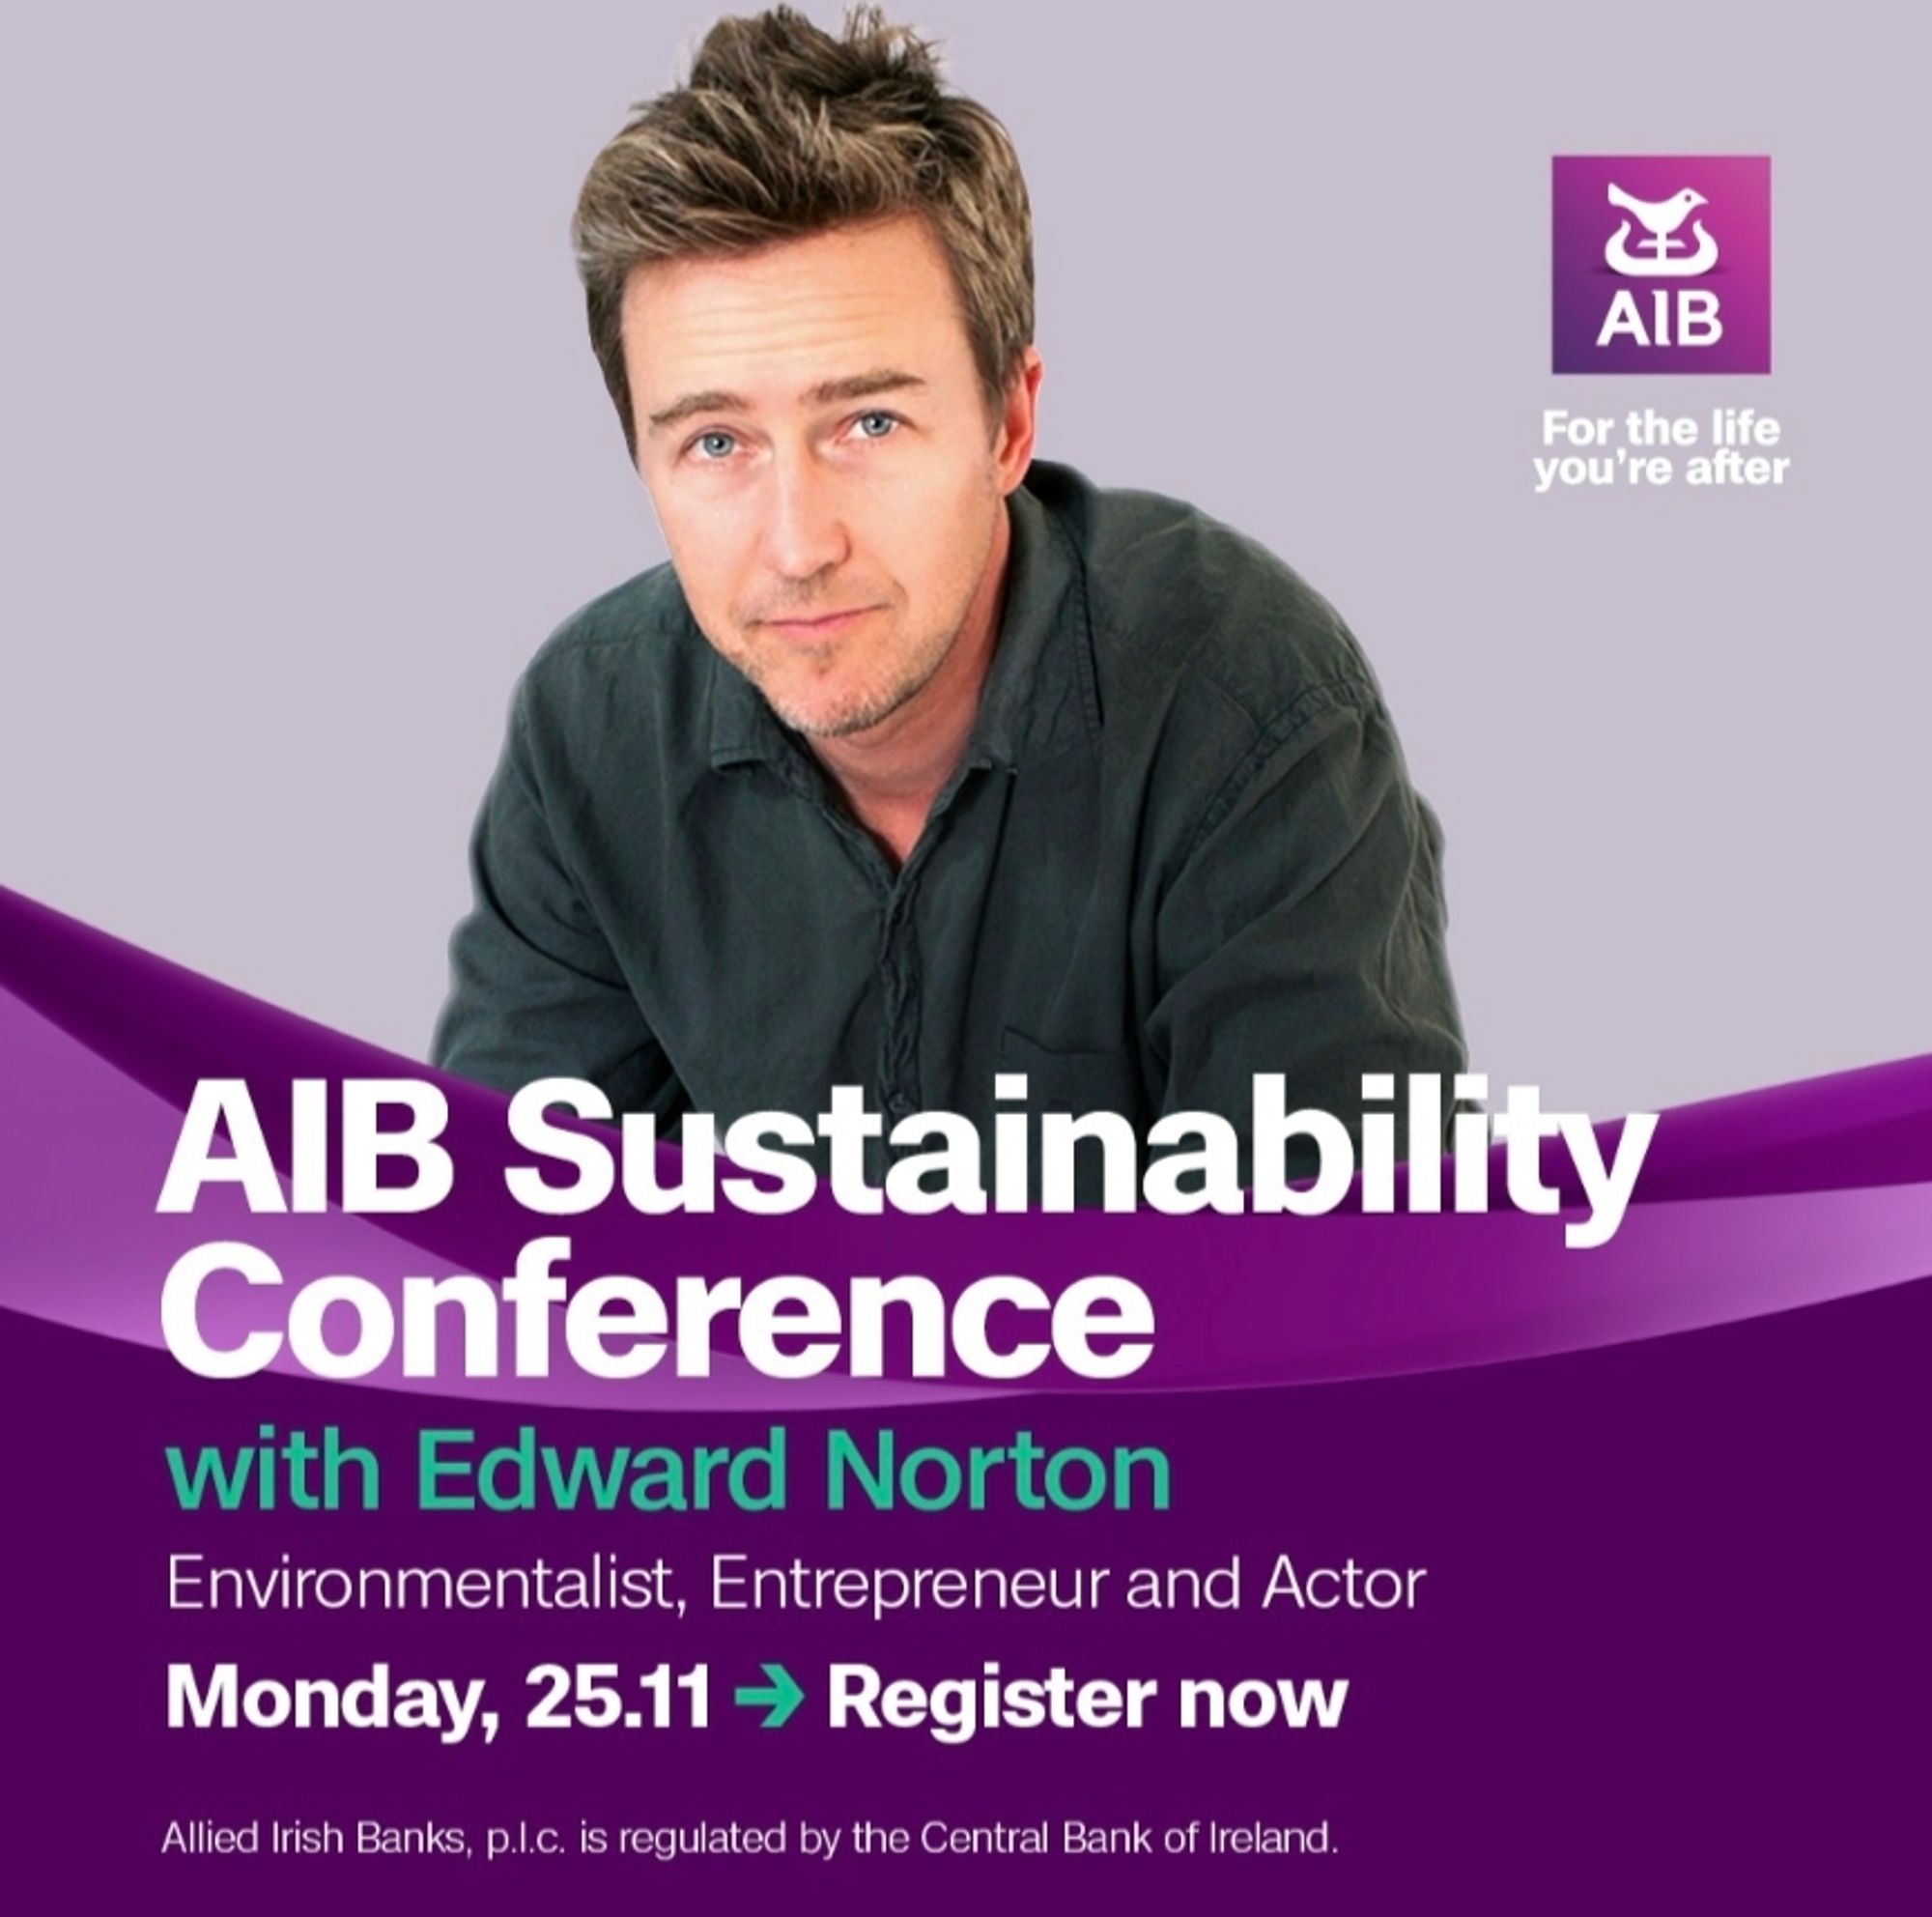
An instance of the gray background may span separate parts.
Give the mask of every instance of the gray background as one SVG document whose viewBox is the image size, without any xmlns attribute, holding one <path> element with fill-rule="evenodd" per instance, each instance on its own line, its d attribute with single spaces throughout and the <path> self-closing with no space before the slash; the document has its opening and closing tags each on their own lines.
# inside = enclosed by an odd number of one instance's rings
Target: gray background
<svg viewBox="0 0 1932 1917">
<path fill-rule="evenodd" d="M 1928 390 L 1923 9 L 1718 7 L 1269 9 L 1208 0 L 1167 10 L 921 0 L 911 16 L 949 42 L 952 76 L 1008 120 L 1037 202 L 1046 455 L 1192 499 L 1265 540 L 1342 607 L 1380 671 L 1418 779 L 1449 830 L 1453 953 L 1478 1067 L 1605 1114 L 1929 1049 L 1924 415 Z M 0 880 L 234 985 L 418 1057 L 442 991 L 444 936 L 467 901 L 463 848 L 521 663 L 571 608 L 662 555 L 586 346 L 563 232 L 578 181 L 633 99 L 669 84 L 708 14 L 696 5 L 211 7 L 9 8 L 0 58 L 5 562 L 0 593 Z M 1558 381 L 1548 375 L 1548 162 L 1552 152 L 1771 152 L 1774 157 L 1775 376 Z M 1719 401 L 1777 413 L 1798 464 L 1782 494 L 1531 495 L 1540 408 L 1703 410 Z"/>
</svg>

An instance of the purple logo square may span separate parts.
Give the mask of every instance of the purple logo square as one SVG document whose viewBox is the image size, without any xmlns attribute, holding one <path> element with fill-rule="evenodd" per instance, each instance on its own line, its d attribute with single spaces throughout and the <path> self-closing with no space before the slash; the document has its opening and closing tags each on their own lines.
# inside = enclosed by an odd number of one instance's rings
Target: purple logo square
<svg viewBox="0 0 1932 1917">
<path fill-rule="evenodd" d="M 1771 161 L 1767 157 L 1556 157 L 1552 162 L 1552 370 L 1556 373 L 1768 373 L 1771 369 Z"/>
</svg>

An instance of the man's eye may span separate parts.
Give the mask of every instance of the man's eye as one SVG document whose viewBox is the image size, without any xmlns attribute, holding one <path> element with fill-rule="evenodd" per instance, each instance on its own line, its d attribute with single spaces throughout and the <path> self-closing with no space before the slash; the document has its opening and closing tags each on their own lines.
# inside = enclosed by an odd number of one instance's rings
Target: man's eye
<svg viewBox="0 0 1932 1917">
<path fill-rule="evenodd" d="M 895 430 L 900 423 L 897 415 L 890 412 L 874 411 L 860 415 L 853 423 L 853 431 L 860 438 L 877 440 L 888 436 Z"/>
<path fill-rule="evenodd" d="M 728 457 L 736 448 L 737 443 L 734 435 L 722 431 L 710 431 L 699 435 L 692 442 L 692 449 L 700 459 L 714 461 Z"/>
</svg>

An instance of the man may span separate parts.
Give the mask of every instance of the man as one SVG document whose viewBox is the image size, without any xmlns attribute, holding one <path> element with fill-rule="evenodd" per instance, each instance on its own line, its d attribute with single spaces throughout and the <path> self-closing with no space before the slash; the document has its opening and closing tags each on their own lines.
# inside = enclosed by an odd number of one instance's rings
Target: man
<svg viewBox="0 0 1932 1917">
<path fill-rule="evenodd" d="M 1038 386 L 1028 199 L 1007 134 L 981 106 L 942 90 L 927 48 L 867 9 L 836 39 L 785 9 L 714 27 L 685 86 L 645 106 L 594 162 L 574 223 L 594 348 L 672 558 L 578 613 L 541 651 L 523 681 L 473 847 L 476 910 L 458 931 L 437 1062 L 503 1089 L 557 1073 L 596 1081 L 620 1110 L 820 1113 L 834 1085 L 859 1085 L 888 1124 L 918 1109 L 958 1112 L 990 1138 L 998 1073 L 1026 1074 L 1025 1110 L 1115 1111 L 1143 1131 L 1164 1111 L 1214 1110 L 1246 1130 L 1254 1073 L 1285 1073 L 1289 1099 L 1359 1124 L 1363 1073 L 1454 1073 L 1463 1047 L 1443 950 L 1438 828 L 1413 792 L 1372 674 L 1336 613 L 1268 554 L 1185 506 L 1148 495 L 1109 494 L 1033 457 Z"/>
</svg>

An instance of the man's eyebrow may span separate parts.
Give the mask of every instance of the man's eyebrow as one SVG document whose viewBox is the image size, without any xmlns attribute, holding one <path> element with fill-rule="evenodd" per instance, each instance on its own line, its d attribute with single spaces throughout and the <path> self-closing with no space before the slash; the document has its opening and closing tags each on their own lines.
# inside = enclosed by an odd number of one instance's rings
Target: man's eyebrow
<svg viewBox="0 0 1932 1917">
<path fill-rule="evenodd" d="M 889 392 L 925 387 L 926 382 L 917 375 L 892 368 L 880 368 L 867 373 L 824 383 L 813 388 L 808 396 L 811 403 L 829 404 L 867 398 Z"/>
<path fill-rule="evenodd" d="M 922 377 L 895 368 L 879 368 L 867 372 L 822 383 L 804 395 L 808 403 L 821 405 L 847 402 L 892 392 L 923 388 L 927 384 Z M 683 395 L 668 407 L 649 415 L 647 424 L 652 431 L 664 430 L 700 413 L 750 412 L 750 404 L 738 394 L 713 389 Z"/>
<path fill-rule="evenodd" d="M 696 414 L 706 412 L 748 411 L 747 402 L 737 395 L 720 390 L 708 390 L 684 395 L 665 409 L 649 415 L 648 426 L 654 431 L 672 425 Z"/>
</svg>

